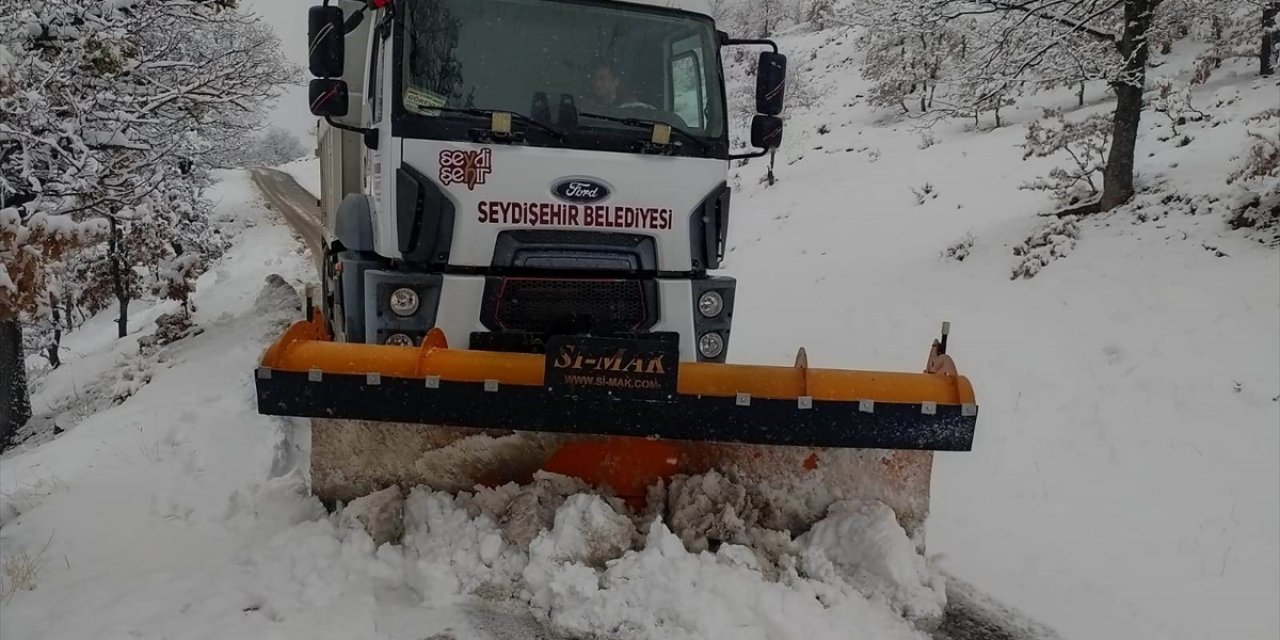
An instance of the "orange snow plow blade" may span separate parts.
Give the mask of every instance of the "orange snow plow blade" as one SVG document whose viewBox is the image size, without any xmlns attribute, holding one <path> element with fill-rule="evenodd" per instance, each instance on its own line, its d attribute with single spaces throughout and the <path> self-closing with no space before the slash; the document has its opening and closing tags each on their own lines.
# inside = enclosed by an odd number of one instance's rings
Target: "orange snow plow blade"
<svg viewBox="0 0 1280 640">
<path fill-rule="evenodd" d="M 643 501 L 649 486 L 675 475 L 718 471 L 770 483 L 783 492 L 818 482 L 831 497 L 877 498 L 894 508 L 909 531 L 925 517 L 933 451 L 969 451 L 978 414 L 973 389 L 964 376 L 807 368 L 801 357 L 792 367 L 680 362 L 670 346 L 651 342 L 567 337 L 547 345 L 548 355 L 449 349 L 442 333 L 432 331 L 418 348 L 332 342 L 316 310 L 312 320 L 296 322 L 265 353 L 255 376 L 260 414 L 312 417 L 312 491 L 327 501 L 347 501 L 395 483 L 454 491 L 528 480 L 538 471 L 559 472 L 608 489 L 636 504 Z"/>
</svg>

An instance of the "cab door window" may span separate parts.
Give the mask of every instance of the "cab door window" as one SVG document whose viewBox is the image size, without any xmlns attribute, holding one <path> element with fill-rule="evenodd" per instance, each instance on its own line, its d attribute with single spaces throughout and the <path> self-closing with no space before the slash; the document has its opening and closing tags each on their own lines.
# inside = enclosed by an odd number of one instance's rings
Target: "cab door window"
<svg viewBox="0 0 1280 640">
<path fill-rule="evenodd" d="M 702 57 L 701 43 L 699 37 L 692 37 L 673 42 L 670 57 L 670 74 L 672 109 L 690 128 L 701 129 L 705 128 L 706 110 L 706 80 L 703 74 L 705 67 Z"/>
</svg>

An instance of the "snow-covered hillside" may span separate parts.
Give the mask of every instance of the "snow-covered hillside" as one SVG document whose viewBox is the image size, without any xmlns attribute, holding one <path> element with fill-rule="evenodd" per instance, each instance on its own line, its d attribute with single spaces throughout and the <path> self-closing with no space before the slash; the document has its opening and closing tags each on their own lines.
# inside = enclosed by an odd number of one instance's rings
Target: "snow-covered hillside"
<svg viewBox="0 0 1280 640">
<path fill-rule="evenodd" d="M 1250 127 L 1244 119 L 1278 104 L 1280 85 L 1241 67 L 1193 93 L 1193 102 L 1213 114 L 1212 122 L 1183 127 L 1192 143 L 1163 142 L 1169 123 L 1149 114 L 1139 146 L 1139 182 L 1149 188 L 1131 207 L 1079 221 L 1079 236 L 1066 258 L 1052 261 L 1032 279 L 1010 280 L 1021 259 L 1012 252 L 1046 220 L 1035 215 L 1054 208 L 1046 194 L 1017 188 L 1064 159 L 1021 161 L 1026 123 L 1040 115 L 1035 108 L 1012 109 L 1002 130 L 969 133 L 963 123 L 940 125 L 927 134 L 854 103 L 865 89 L 851 63 L 858 59 L 851 37 L 824 32 L 784 39 L 785 49 L 821 100 L 791 116 L 773 187 L 762 186 L 763 161 L 738 169 L 728 271 L 740 278 L 731 361 L 785 363 L 803 345 L 813 366 L 909 370 L 922 365 L 940 320 L 953 322 L 952 353 L 975 385 L 981 409 L 974 452 L 939 455 L 928 541 L 942 566 L 1054 626 L 1068 638 L 1268 638 L 1280 627 L 1280 460 L 1280 255 L 1248 230 L 1233 231 L 1226 222 L 1236 187 L 1224 184 L 1252 129 L 1276 138 L 1277 128 Z M 1078 117 L 1108 109 L 1100 89 Z M 960 261 L 944 253 L 971 240 Z M 1057 106 L 1071 107 L 1075 97 L 1063 93 Z M 933 194 L 916 200 L 928 183 Z"/>
<path fill-rule="evenodd" d="M 812 366 L 917 371 L 942 319 L 954 323 L 950 351 L 975 385 L 981 409 L 974 451 L 937 456 L 926 564 L 881 507 L 845 504 L 804 540 L 792 567 L 763 567 L 751 550 L 733 545 L 693 555 L 664 524 L 628 521 L 601 499 L 550 477 L 536 485 L 457 496 L 417 491 L 407 499 L 405 543 L 377 548 L 366 534 L 309 499 L 299 464 L 308 444 L 302 423 L 259 416 L 255 409 L 251 372 L 263 347 L 300 311 L 289 286 L 314 281 L 310 259 L 287 226 L 263 207 L 245 173 L 223 173 L 217 215 L 236 244 L 197 284 L 197 334 L 166 346 L 137 349 L 169 302 L 134 311 L 130 338 L 114 341 L 110 309 L 69 336 L 64 367 L 34 379 L 36 413 L 55 414 L 65 432 L 0 457 L 0 638 L 457 638 L 520 637 L 532 616 L 570 634 L 628 638 L 918 638 L 902 615 L 926 617 L 940 605 L 942 568 L 1053 627 L 1067 640 L 1272 639 L 1280 625 L 1280 362 L 1280 256 L 1260 229 L 1232 230 L 1226 221 L 1240 194 L 1223 180 L 1245 147 L 1249 116 L 1275 105 L 1280 85 L 1228 69 L 1192 96 L 1214 119 L 1181 127 L 1191 142 L 1166 138 L 1168 125 L 1149 117 L 1139 147 L 1141 192 L 1133 206 L 1065 223 L 1036 215 L 1052 207 L 1045 194 L 1017 189 L 1061 160 L 1020 160 L 1027 124 L 1040 115 L 1033 105 L 1007 111 L 1002 129 L 978 132 L 945 123 L 927 134 L 860 105 L 853 42 L 836 30 L 782 38 L 795 70 L 806 77 L 810 106 L 792 111 L 773 186 L 764 185 L 765 160 L 736 168 L 728 272 L 739 279 L 730 361 L 788 364 L 802 345 Z M 488 515 L 522 491 L 554 525 L 513 544 L 510 519 Z M 1013 252 L 1048 222 L 1062 254 L 1029 279 L 1009 277 L 1024 259 Z M 1100 89 L 1075 117 L 1108 109 Z M 304 187 L 314 188 L 314 162 L 294 166 Z"/>
</svg>

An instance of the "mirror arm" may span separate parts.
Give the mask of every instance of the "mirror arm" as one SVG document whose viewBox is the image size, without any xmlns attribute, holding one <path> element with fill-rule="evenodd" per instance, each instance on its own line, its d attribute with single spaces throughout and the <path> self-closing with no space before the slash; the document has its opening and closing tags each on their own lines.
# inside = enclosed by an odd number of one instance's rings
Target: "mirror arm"
<svg viewBox="0 0 1280 640">
<path fill-rule="evenodd" d="M 372 150 L 377 150 L 378 144 L 377 129 L 351 126 L 334 121 L 330 116 L 324 116 L 325 121 L 331 126 L 338 129 L 361 134 L 366 147 Z"/>
<path fill-rule="evenodd" d="M 754 152 L 739 154 L 728 154 L 728 160 L 735 160 L 756 158 L 764 156 L 768 154 L 773 150 L 770 149 L 762 149 Z"/>
<path fill-rule="evenodd" d="M 777 45 L 774 41 L 766 39 L 725 39 L 721 41 L 723 46 L 732 46 L 755 45 L 767 46 L 771 48 L 774 53 L 778 53 L 779 49 Z"/>
<path fill-rule="evenodd" d="M 343 27 L 343 32 L 344 36 L 349 34 L 355 30 L 363 21 L 367 9 L 367 5 L 354 12 L 345 20 Z"/>
</svg>

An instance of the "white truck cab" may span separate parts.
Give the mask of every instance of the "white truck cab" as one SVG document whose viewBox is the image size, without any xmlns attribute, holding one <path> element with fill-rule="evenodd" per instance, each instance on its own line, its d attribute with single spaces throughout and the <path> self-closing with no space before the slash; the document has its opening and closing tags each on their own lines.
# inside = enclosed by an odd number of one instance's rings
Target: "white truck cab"
<svg viewBox="0 0 1280 640">
<path fill-rule="evenodd" d="M 731 325 L 736 281 L 712 275 L 724 259 L 729 217 L 728 163 L 732 158 L 761 156 L 778 147 L 786 59 L 769 40 L 733 40 L 716 29 L 706 2 L 567 0 L 379 0 L 324 3 L 309 14 L 312 113 L 325 119 L 319 136 L 326 240 L 323 309 L 336 340 L 418 346 L 432 327 L 441 329 L 452 348 L 542 353 L 549 338 L 559 335 L 627 336 L 677 341 L 681 360 L 725 362 Z M 731 155 L 720 50 L 728 46 L 768 46 L 760 58 L 751 154 Z"/>
</svg>

